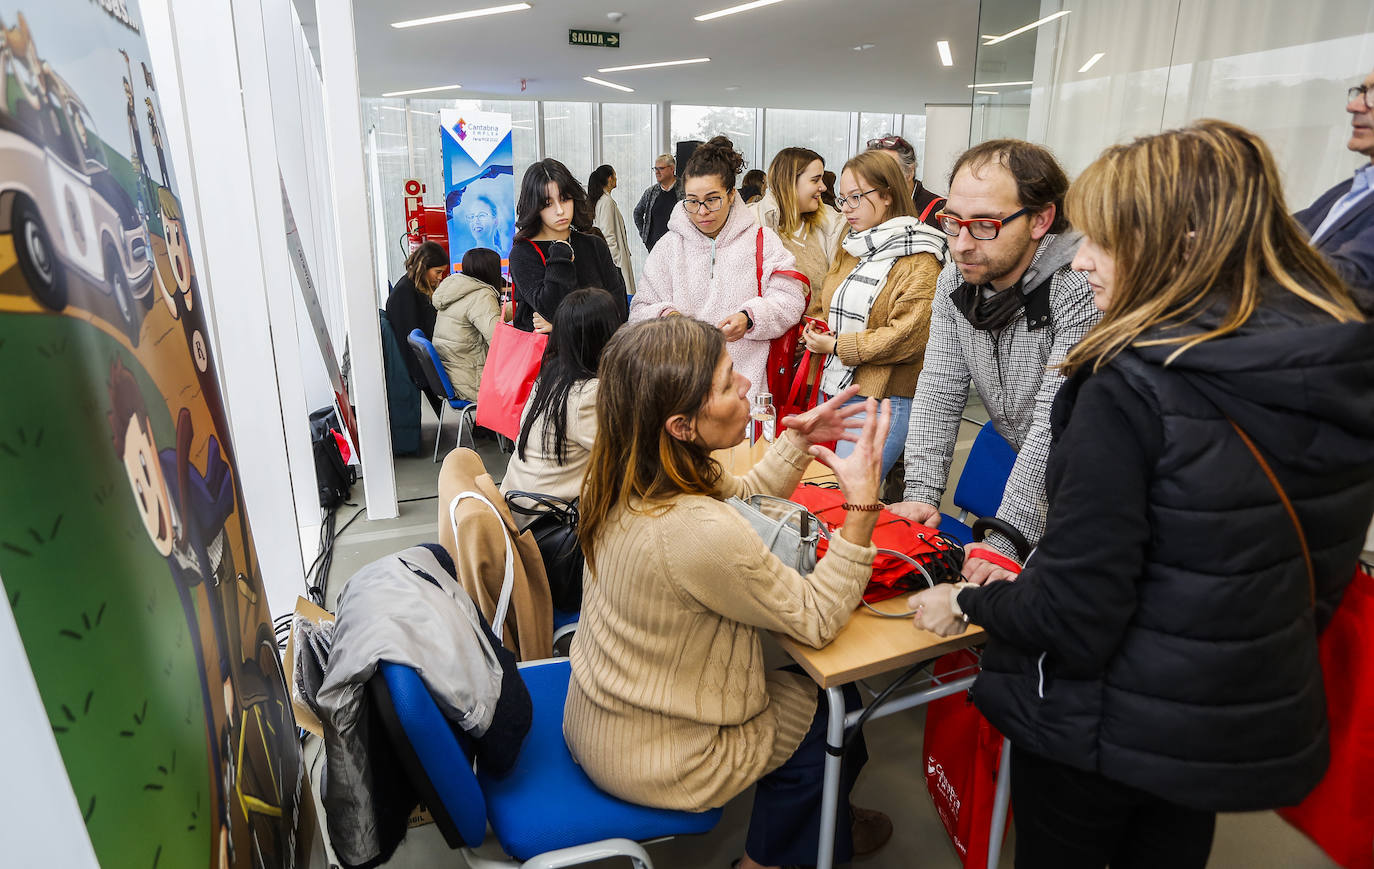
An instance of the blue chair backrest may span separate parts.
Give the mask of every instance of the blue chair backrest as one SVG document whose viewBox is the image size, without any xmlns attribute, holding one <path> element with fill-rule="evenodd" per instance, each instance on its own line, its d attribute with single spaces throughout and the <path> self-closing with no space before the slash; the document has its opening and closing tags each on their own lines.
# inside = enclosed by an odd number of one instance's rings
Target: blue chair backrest
<svg viewBox="0 0 1374 869">
<path fill-rule="evenodd" d="M 1006 483 L 1018 454 L 990 423 L 983 425 L 972 446 L 953 497 L 954 504 L 978 517 L 994 517 L 999 509 Z"/>
<path fill-rule="evenodd" d="M 457 396 L 455 391 L 435 347 L 418 327 L 410 333 L 407 340 L 418 359 L 432 390 L 437 394 L 450 401 L 455 400 Z"/>
<path fill-rule="evenodd" d="M 417 790 L 450 847 L 478 847 L 485 837 L 487 826 L 486 802 L 464 745 L 438 707 L 416 670 L 408 666 L 382 661 L 368 684 L 374 706 L 406 773 Z"/>
</svg>

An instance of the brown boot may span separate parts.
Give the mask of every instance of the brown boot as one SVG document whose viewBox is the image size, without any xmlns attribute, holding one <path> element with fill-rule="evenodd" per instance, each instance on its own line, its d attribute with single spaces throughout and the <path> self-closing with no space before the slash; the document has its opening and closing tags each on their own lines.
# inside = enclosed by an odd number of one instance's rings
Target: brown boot
<svg viewBox="0 0 1374 869">
<path fill-rule="evenodd" d="M 882 848 L 891 838 L 893 831 L 893 824 L 889 817 L 882 812 L 850 805 L 852 828 L 853 854 L 857 858 L 871 854 Z"/>
</svg>

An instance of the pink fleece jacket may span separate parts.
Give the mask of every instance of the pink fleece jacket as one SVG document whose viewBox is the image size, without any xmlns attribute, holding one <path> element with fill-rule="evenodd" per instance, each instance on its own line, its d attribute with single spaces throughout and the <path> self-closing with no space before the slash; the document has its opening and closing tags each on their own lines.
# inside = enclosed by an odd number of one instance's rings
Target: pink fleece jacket
<svg viewBox="0 0 1374 869">
<path fill-rule="evenodd" d="M 807 291 L 802 281 L 778 272 L 795 269 L 795 259 L 772 229 L 763 228 L 763 295 L 759 297 L 756 273 L 756 238 L 759 228 L 747 206 L 736 193 L 727 221 L 714 241 L 698 231 L 683 208 L 674 208 L 667 232 L 654 247 L 647 260 L 629 314 L 631 322 L 657 317 L 673 311 L 716 325 L 738 311 L 747 311 L 755 327 L 741 339 L 727 345 L 736 370 L 751 381 L 750 396 L 767 389 L 764 381 L 769 341 L 799 322 L 806 306 Z"/>
</svg>

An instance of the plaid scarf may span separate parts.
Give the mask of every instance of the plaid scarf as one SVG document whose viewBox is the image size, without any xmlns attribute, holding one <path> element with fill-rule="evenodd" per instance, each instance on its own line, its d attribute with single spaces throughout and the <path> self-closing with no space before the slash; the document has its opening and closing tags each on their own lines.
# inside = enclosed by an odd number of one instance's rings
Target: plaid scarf
<svg viewBox="0 0 1374 869">
<path fill-rule="evenodd" d="M 866 329 L 873 302 L 885 286 L 888 273 L 899 258 L 920 253 L 932 253 L 943 264 L 945 257 L 945 238 L 943 234 L 925 225 L 914 217 L 900 216 L 861 232 L 850 232 L 841 243 L 845 251 L 858 258 L 858 263 L 837 287 L 831 301 L 828 322 L 833 334 L 860 332 Z M 826 357 L 820 388 L 828 395 L 834 395 L 848 386 L 853 380 L 855 368 L 842 363 L 836 353 Z"/>
</svg>

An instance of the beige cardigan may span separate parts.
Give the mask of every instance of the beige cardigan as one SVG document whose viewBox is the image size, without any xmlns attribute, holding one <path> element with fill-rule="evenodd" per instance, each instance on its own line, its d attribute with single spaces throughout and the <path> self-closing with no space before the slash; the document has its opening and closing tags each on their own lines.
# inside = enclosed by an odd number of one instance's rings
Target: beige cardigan
<svg viewBox="0 0 1374 869">
<path fill-rule="evenodd" d="M 588 566 L 580 624 L 571 652 L 572 675 L 564 715 L 564 734 L 573 756 L 597 785 L 615 796 L 643 805 L 697 811 L 722 805 L 791 757 L 811 724 L 817 705 L 817 686 L 802 674 L 765 670 L 759 631 L 775 630 L 816 648 L 829 642 L 849 620 L 870 577 L 875 548 L 857 546 L 836 535 L 812 575 L 801 576 L 774 557 L 734 506 L 708 496 L 679 496 L 665 512 L 619 512 L 596 544 L 596 572 Z M 794 490 L 811 458 L 783 436 L 745 477 L 723 476 L 719 492 L 722 497 L 760 492 L 787 496 Z"/>
<path fill-rule="evenodd" d="M 606 192 L 597 201 L 594 213 L 594 226 L 601 231 L 617 267 L 621 270 L 627 295 L 635 294 L 635 278 L 631 260 L 632 255 L 629 238 L 621 212 L 610 194 Z"/>
<path fill-rule="evenodd" d="M 556 454 L 545 451 L 543 435 L 545 419 L 541 419 L 532 427 L 523 460 L 517 449 L 511 457 L 501 484 L 501 492 L 521 491 L 542 493 L 570 501 L 577 500 L 584 479 L 597 429 L 596 402 L 599 380 L 592 378 L 572 386 L 569 392 L 566 410 L 566 443 L 565 460 L 560 465 Z M 533 403 L 533 394 L 522 413 L 520 424 L 522 432 Z M 516 520 L 522 530 L 534 520 L 532 516 L 517 515 Z"/>
</svg>

